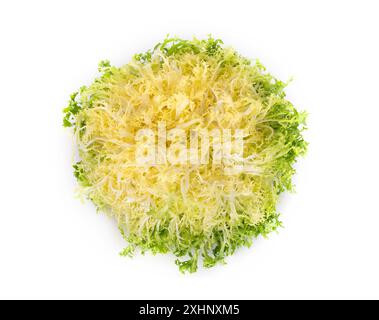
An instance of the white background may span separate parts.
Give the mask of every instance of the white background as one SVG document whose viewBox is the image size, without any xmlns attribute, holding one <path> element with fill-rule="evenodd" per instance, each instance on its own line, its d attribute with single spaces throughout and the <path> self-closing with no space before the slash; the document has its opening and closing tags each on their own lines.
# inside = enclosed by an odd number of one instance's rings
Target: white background
<svg viewBox="0 0 379 320">
<path fill-rule="evenodd" d="M 180 299 L 379 298 L 379 212 L 378 208 L 379 176 L 378 172 L 379 60 L 379 1 L 197 1 L 93 1 L 17 1 L 0 1 L 0 132 L 2 140 L 0 150 L 0 298 L 31 298 Z M 75 182 L 71 170 L 72 147 L 69 133 L 62 128 L 62 110 L 72 92 L 95 77 L 98 61 L 109 58 L 116 66 L 128 62 L 134 53 L 145 51 L 164 38 L 167 33 L 187 38 L 194 35 L 201 38 L 210 33 L 240 51 L 243 55 L 261 60 L 273 74 L 284 80 L 293 76 L 295 80 L 288 89 L 288 95 L 298 108 L 307 110 L 310 114 L 307 138 L 311 145 L 307 157 L 300 160 L 296 177 L 297 193 L 284 195 L 279 207 L 285 227 L 267 240 L 259 239 L 251 249 L 243 249 L 228 259 L 227 265 L 189 275 L 179 274 L 171 256 L 137 256 L 131 260 L 119 257 L 118 252 L 125 246 L 114 221 L 96 212 L 90 203 L 83 204 L 74 197 Z"/>
</svg>

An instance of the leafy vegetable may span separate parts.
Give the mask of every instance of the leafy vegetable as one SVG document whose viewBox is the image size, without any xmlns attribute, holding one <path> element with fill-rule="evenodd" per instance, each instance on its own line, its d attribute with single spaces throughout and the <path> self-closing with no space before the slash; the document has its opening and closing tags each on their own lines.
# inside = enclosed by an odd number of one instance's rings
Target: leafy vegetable
<svg viewBox="0 0 379 320">
<path fill-rule="evenodd" d="M 218 263 L 222 263 L 241 246 L 250 246 L 254 238 L 267 235 L 281 226 L 276 206 L 280 194 L 286 190 L 292 190 L 292 177 L 295 171 L 293 166 L 299 156 L 304 155 L 307 145 L 301 133 L 305 126 L 305 113 L 298 112 L 286 98 L 284 90 L 286 84 L 269 74 L 259 61 L 252 61 L 240 56 L 233 48 L 224 47 L 222 41 L 210 38 L 203 40 L 183 40 L 176 38 L 167 38 L 146 53 L 135 55 L 131 62 L 121 67 L 114 67 L 107 61 L 100 63 L 99 70 L 102 75 L 89 86 L 72 95 L 68 106 L 65 110 L 64 127 L 73 127 L 79 153 L 81 160 L 73 168 L 83 194 L 94 202 L 98 208 L 116 218 L 123 236 L 130 245 L 120 255 L 131 256 L 136 249 L 158 253 L 174 253 L 177 257 L 176 263 L 181 271 L 196 272 L 200 261 L 206 267 L 212 267 Z M 206 128 L 210 130 L 216 128 L 236 130 L 243 129 L 245 166 L 249 169 L 233 175 L 225 174 L 225 165 L 202 164 L 139 166 L 135 164 L 136 143 L 135 136 L 140 128 L 156 128 L 159 122 L 165 122 L 168 128 L 184 127 L 188 130 Z"/>
</svg>

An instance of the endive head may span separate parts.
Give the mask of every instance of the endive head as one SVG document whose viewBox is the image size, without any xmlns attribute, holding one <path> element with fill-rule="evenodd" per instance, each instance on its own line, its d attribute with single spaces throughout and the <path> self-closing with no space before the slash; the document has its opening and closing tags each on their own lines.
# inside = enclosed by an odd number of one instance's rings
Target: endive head
<svg viewBox="0 0 379 320">
<path fill-rule="evenodd" d="M 122 234 L 129 244 L 122 255 L 130 255 L 137 249 L 159 253 L 174 253 L 178 258 L 177 263 L 182 271 L 196 271 L 200 260 L 206 268 L 213 266 L 242 246 L 249 246 L 258 235 L 266 235 L 280 226 L 276 207 L 280 193 L 292 189 L 291 179 L 295 171 L 293 166 L 298 156 L 304 154 L 307 145 L 301 133 L 304 128 L 305 114 L 300 112 L 285 98 L 285 84 L 267 72 L 261 63 L 244 58 L 233 49 L 210 37 L 205 40 L 166 39 L 146 53 L 137 55 L 126 65 L 116 68 L 106 61 L 100 64 L 100 77 L 73 95 L 65 112 L 64 125 L 73 128 L 80 160 L 74 166 L 81 193 L 93 201 L 98 208 L 116 218 Z"/>
</svg>

